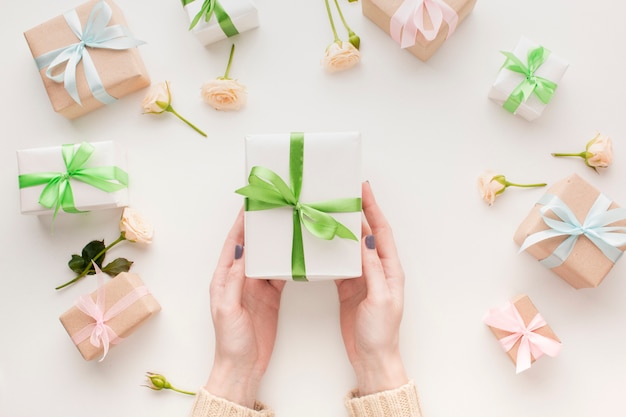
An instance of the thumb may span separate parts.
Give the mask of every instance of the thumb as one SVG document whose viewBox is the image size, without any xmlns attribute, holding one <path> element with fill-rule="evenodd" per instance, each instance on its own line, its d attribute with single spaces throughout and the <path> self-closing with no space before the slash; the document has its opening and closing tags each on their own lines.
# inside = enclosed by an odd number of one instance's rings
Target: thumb
<svg viewBox="0 0 626 417">
<path fill-rule="evenodd" d="M 243 246 L 236 244 L 234 254 L 234 259 L 229 271 L 228 272 L 223 295 L 225 303 L 230 304 L 237 304 L 241 302 L 242 295 L 245 282 L 245 271 L 244 264 L 245 266 Z"/>
<path fill-rule="evenodd" d="M 371 234 L 364 237 L 361 242 L 363 275 L 365 279 L 367 289 L 368 297 L 371 295 L 382 294 L 387 291 L 386 279 L 380 258 L 376 249 L 376 242 L 374 234 Z"/>
</svg>

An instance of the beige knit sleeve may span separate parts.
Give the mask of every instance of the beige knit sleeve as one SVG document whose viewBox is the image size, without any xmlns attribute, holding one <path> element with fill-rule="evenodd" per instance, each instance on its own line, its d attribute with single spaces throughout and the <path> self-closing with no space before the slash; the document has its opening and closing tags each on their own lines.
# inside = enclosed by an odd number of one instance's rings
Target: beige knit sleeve
<svg viewBox="0 0 626 417">
<path fill-rule="evenodd" d="M 261 403 L 256 402 L 253 409 L 248 408 L 219 397 L 213 395 L 203 388 L 201 388 L 195 397 L 194 403 L 191 411 L 188 417 L 274 417 L 274 412 Z"/>
<path fill-rule="evenodd" d="M 416 386 L 413 381 L 409 381 L 408 383 L 398 388 L 359 397 L 357 389 L 350 392 L 346 398 L 345 403 L 351 417 L 422 417 Z"/>
</svg>

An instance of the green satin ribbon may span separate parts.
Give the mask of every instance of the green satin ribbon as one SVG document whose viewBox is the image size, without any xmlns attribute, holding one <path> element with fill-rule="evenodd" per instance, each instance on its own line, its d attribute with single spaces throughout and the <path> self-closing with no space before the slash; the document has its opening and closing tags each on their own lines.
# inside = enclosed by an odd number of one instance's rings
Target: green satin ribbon
<svg viewBox="0 0 626 417">
<path fill-rule="evenodd" d="M 207 23 L 215 13 L 215 15 L 218 23 L 226 36 L 231 37 L 239 34 L 239 32 L 233 23 L 230 17 L 218 0 L 204 0 L 204 1 L 200 10 L 196 15 L 191 22 L 189 29 L 190 30 L 195 27 L 203 16 Z M 196 0 L 181 0 L 184 7 Z"/>
<path fill-rule="evenodd" d="M 547 104 L 551 99 L 554 94 L 557 84 L 547 79 L 534 75 L 535 71 L 545 62 L 551 52 L 540 46 L 528 51 L 527 61 L 527 65 L 523 63 L 520 59 L 510 52 L 501 51 L 507 58 L 502 67 L 512 71 L 524 75 L 525 79 L 514 89 L 503 106 L 509 112 L 514 113 L 522 103 L 526 101 L 534 92 L 543 104 Z"/>
<path fill-rule="evenodd" d="M 248 185 L 235 191 L 246 197 L 245 211 L 257 211 L 289 206 L 293 207 L 293 229 L 291 266 L 293 280 L 307 281 L 302 234 L 302 225 L 314 236 L 321 239 L 330 240 L 336 237 L 358 241 L 357 237 L 345 226 L 333 218 L 329 213 L 352 212 L 361 212 L 361 198 L 345 198 L 335 199 L 314 203 L 304 203 L 300 201 L 300 194 L 302 185 L 304 156 L 304 132 L 293 132 L 290 138 L 290 186 L 277 174 L 268 168 L 257 166 L 252 167 L 248 179 Z"/>
<path fill-rule="evenodd" d="M 96 149 L 93 145 L 83 142 L 74 153 L 74 144 L 67 144 L 62 146 L 62 155 L 66 168 L 66 172 L 44 172 L 19 175 L 19 188 L 25 188 L 46 184 L 39 198 L 39 204 L 47 208 L 54 208 L 54 220 L 60 208 L 69 213 L 78 213 L 83 212 L 75 207 L 74 199 L 70 179 L 77 180 L 107 192 L 114 192 L 126 188 L 128 184 L 128 174 L 117 166 L 89 167 L 83 167 Z"/>
</svg>

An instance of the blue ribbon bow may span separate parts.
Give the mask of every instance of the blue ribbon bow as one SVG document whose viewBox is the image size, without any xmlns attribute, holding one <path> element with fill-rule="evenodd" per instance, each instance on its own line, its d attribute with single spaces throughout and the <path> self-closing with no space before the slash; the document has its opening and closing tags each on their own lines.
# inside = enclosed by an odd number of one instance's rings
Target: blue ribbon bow
<svg viewBox="0 0 626 417">
<path fill-rule="evenodd" d="M 45 73 L 47 77 L 58 83 L 63 82 L 65 88 L 74 101 L 81 104 L 76 81 L 76 67 L 82 59 L 86 79 L 90 90 L 94 97 L 104 104 L 109 104 L 117 100 L 107 93 L 87 48 L 95 48 L 119 50 L 123 50 L 135 47 L 145 43 L 134 38 L 127 27 L 119 25 L 107 26 L 111 19 L 112 13 L 111 7 L 102 0 L 93 7 L 83 31 L 78 15 L 74 9 L 63 14 L 68 25 L 79 41 L 75 43 L 43 54 L 35 58 L 36 63 L 39 69 L 48 68 Z"/>
<path fill-rule="evenodd" d="M 559 266 L 568 258 L 580 236 L 584 235 L 610 260 L 615 263 L 623 253 L 618 247 L 626 245 L 626 227 L 608 225 L 626 219 L 626 208 L 617 208 L 609 210 L 612 201 L 603 194 L 600 194 L 589 211 L 582 225 L 569 207 L 555 195 L 546 194 L 537 202 L 544 205 L 540 210 L 543 220 L 550 228 L 533 234 L 527 237 L 520 248 L 520 252 L 537 243 L 550 238 L 560 236 L 568 236 L 553 252 L 550 256 L 540 261 L 545 267 L 552 268 Z M 561 220 L 556 220 L 545 215 L 549 209 Z"/>
</svg>

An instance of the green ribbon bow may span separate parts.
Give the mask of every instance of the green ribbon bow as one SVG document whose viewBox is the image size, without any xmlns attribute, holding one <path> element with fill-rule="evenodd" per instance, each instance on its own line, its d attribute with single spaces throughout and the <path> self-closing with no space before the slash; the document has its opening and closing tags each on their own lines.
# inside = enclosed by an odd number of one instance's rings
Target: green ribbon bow
<svg viewBox="0 0 626 417">
<path fill-rule="evenodd" d="M 25 188 L 46 184 L 39 198 L 39 204 L 47 208 L 54 208 L 54 220 L 60 208 L 69 213 L 78 213 L 83 212 L 75 207 L 71 183 L 71 179 L 83 182 L 106 192 L 114 192 L 126 188 L 128 184 L 128 174 L 116 166 L 92 167 L 83 167 L 96 149 L 93 145 L 83 142 L 74 153 L 74 144 L 67 144 L 62 146 L 62 155 L 66 168 L 66 172 L 44 172 L 19 175 L 19 188 Z"/>
<path fill-rule="evenodd" d="M 358 241 L 357 237 L 345 226 L 327 213 L 354 212 L 361 212 L 361 198 L 345 198 L 335 199 L 314 203 L 304 203 L 300 201 L 300 194 L 303 176 L 304 148 L 304 132 L 293 132 L 290 138 L 290 186 L 277 174 L 268 168 L 257 166 L 252 167 L 248 179 L 248 185 L 235 191 L 246 197 L 245 210 L 250 211 L 265 210 L 288 206 L 293 207 L 292 276 L 294 280 L 306 281 L 306 272 L 302 234 L 302 224 L 312 234 L 320 239 L 331 240 L 336 237 Z"/>
<path fill-rule="evenodd" d="M 190 30 L 195 27 L 202 17 L 204 17 L 205 21 L 209 22 L 212 16 L 215 14 L 217 21 L 225 35 L 229 37 L 239 34 L 239 32 L 233 23 L 230 17 L 218 0 L 204 0 L 204 1 L 200 10 L 196 15 L 191 22 L 189 29 Z M 196 0 L 181 0 L 183 7 L 191 3 Z"/>
<path fill-rule="evenodd" d="M 528 51 L 527 62 L 526 66 L 520 59 L 510 52 L 501 51 L 507 58 L 502 67 L 511 71 L 519 73 L 526 77 L 512 92 L 503 106 L 509 112 L 514 113 L 522 103 L 526 101 L 534 92 L 544 105 L 549 102 L 554 94 L 557 84 L 547 79 L 534 75 L 535 71 L 545 62 L 551 52 L 541 46 Z"/>
</svg>

